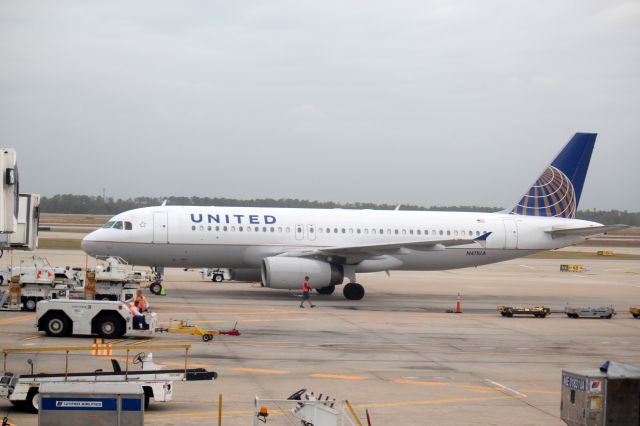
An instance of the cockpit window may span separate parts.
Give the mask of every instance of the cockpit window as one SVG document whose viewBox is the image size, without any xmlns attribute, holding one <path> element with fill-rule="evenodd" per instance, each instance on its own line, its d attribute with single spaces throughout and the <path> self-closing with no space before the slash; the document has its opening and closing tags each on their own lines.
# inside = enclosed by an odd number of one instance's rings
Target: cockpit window
<svg viewBox="0 0 640 426">
<path fill-rule="evenodd" d="M 126 221 L 124 222 L 125 228 L 125 230 L 132 230 L 132 223 L 128 221 Z"/>
<path fill-rule="evenodd" d="M 123 229 L 123 222 L 121 221 L 119 221 L 114 224 L 113 229 Z"/>
<path fill-rule="evenodd" d="M 103 228 L 109 228 L 113 227 L 113 226 L 115 222 L 113 221 L 109 221 L 103 225 Z"/>
</svg>

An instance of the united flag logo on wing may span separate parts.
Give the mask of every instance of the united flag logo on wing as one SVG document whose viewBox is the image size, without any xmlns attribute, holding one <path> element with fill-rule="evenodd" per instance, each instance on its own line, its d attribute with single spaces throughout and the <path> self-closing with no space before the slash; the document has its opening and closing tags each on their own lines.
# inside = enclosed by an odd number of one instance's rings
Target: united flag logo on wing
<svg viewBox="0 0 640 426">
<path fill-rule="evenodd" d="M 556 167 L 549 166 L 540 177 L 512 210 L 513 213 L 523 215 L 574 218 L 576 210 L 576 195 L 573 185 L 567 176 Z"/>
</svg>

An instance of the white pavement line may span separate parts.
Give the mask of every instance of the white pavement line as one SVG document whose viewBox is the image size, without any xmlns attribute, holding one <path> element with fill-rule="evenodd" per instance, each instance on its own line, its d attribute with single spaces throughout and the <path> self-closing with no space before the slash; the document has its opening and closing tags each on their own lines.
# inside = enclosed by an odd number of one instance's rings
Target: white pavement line
<svg viewBox="0 0 640 426">
<path fill-rule="evenodd" d="M 484 380 L 487 382 L 491 383 L 493 385 L 506 391 L 512 393 L 521 397 L 526 397 L 528 396 L 508 387 L 494 381 L 485 378 Z"/>
<path fill-rule="evenodd" d="M 519 266 L 524 268 L 535 269 L 536 269 L 535 267 L 523 264 L 520 264 Z"/>
</svg>

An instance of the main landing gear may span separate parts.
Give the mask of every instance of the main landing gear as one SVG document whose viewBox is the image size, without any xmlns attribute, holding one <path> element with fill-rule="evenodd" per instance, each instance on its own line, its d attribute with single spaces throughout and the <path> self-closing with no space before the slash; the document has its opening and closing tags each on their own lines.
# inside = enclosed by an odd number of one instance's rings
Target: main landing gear
<svg viewBox="0 0 640 426">
<path fill-rule="evenodd" d="M 365 292 L 364 287 L 360 284 L 352 282 L 345 285 L 343 289 L 343 293 L 344 297 L 350 300 L 361 300 L 364 296 Z"/>
<path fill-rule="evenodd" d="M 150 284 L 149 288 L 150 292 L 156 295 L 162 295 L 164 291 L 162 284 L 164 273 L 164 267 L 153 267 L 152 269 L 154 273 L 154 281 Z"/>
</svg>

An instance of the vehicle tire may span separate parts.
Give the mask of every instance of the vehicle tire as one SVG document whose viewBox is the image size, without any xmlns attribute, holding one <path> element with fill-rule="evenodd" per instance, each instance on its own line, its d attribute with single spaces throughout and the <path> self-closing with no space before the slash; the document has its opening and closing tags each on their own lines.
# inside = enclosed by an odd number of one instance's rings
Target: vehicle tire
<svg viewBox="0 0 640 426">
<path fill-rule="evenodd" d="M 635 319 L 640 318 L 640 314 L 632 314 Z"/>
<path fill-rule="evenodd" d="M 103 338 L 110 338 L 110 339 L 122 337 L 125 333 L 124 327 L 120 318 L 113 314 L 106 314 L 97 319 L 97 323 L 96 326 L 98 335 Z"/>
<path fill-rule="evenodd" d="M 143 387 L 144 395 L 144 406 L 145 412 L 148 408 L 150 403 L 150 399 L 152 396 L 152 389 L 148 387 Z"/>
<path fill-rule="evenodd" d="M 212 279 L 214 282 L 219 283 L 223 282 L 224 278 L 225 277 L 221 274 L 214 274 L 213 278 Z"/>
<path fill-rule="evenodd" d="M 26 299 L 23 305 L 25 310 L 28 311 L 32 311 L 32 312 L 36 310 L 37 303 L 37 299 L 31 297 Z"/>
<path fill-rule="evenodd" d="M 154 295 L 158 295 L 160 294 L 162 289 L 162 285 L 160 283 L 156 282 L 155 282 L 151 284 L 149 288 L 150 292 L 154 294 Z"/>
<path fill-rule="evenodd" d="M 211 334 L 205 334 L 202 336 L 202 340 L 205 342 L 207 342 L 213 339 L 213 335 Z"/>
<path fill-rule="evenodd" d="M 38 413 L 39 408 L 40 404 L 40 397 L 38 388 L 34 387 L 29 389 L 25 402 L 24 408 L 29 412 L 34 413 Z"/>
<path fill-rule="evenodd" d="M 365 291 L 362 285 L 358 283 L 353 282 L 348 284 L 344 286 L 343 293 L 344 297 L 350 300 L 360 300 L 364 297 Z"/>
<path fill-rule="evenodd" d="M 69 335 L 71 332 L 71 324 L 69 319 L 65 315 L 57 313 L 52 313 L 47 316 L 44 320 L 44 329 L 47 335 L 51 337 L 63 337 Z"/>
<path fill-rule="evenodd" d="M 316 289 L 317 293 L 324 295 L 329 295 L 333 294 L 336 288 L 336 286 L 334 285 L 329 285 L 329 286 L 321 288 L 318 288 Z"/>
<path fill-rule="evenodd" d="M 607 319 L 611 319 L 612 318 L 612 314 L 610 314 L 605 317 Z"/>
</svg>

